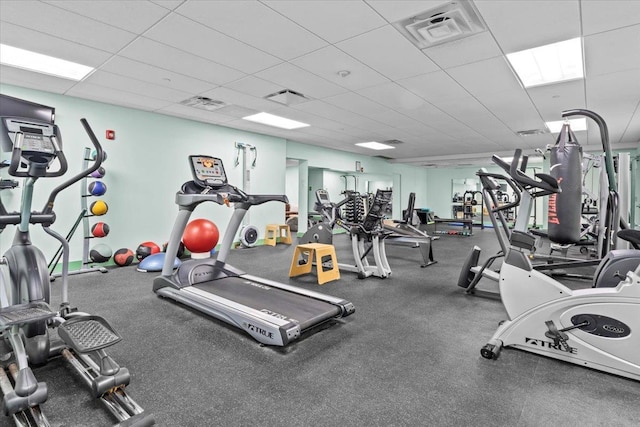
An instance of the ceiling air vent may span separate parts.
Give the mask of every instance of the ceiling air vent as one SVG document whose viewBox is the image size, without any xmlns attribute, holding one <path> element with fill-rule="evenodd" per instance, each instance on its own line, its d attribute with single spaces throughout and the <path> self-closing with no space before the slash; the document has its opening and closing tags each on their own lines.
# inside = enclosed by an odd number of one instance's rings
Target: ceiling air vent
<svg viewBox="0 0 640 427">
<path fill-rule="evenodd" d="M 201 96 L 197 96 L 181 101 L 182 106 L 183 105 L 205 110 L 212 111 L 222 108 L 228 105 L 224 101 L 214 100 L 210 98 Z"/>
<path fill-rule="evenodd" d="M 392 146 L 403 144 L 404 142 L 400 140 L 394 139 L 389 140 L 383 141 L 383 143 L 389 145 L 394 145 Z"/>
<path fill-rule="evenodd" d="M 266 96 L 265 99 L 289 106 L 299 104 L 310 100 L 302 94 L 288 89 L 286 89 Z"/>
<path fill-rule="evenodd" d="M 393 24 L 404 36 L 421 49 L 431 47 L 443 43 L 460 39 L 486 30 L 485 25 L 472 2 L 466 1 L 455 1 L 444 4 L 408 18 L 404 19 Z"/>
<path fill-rule="evenodd" d="M 527 130 L 519 131 L 515 132 L 520 136 L 524 136 L 523 137 L 535 135 L 545 134 L 549 131 L 545 129 L 530 129 L 532 130 Z"/>
</svg>

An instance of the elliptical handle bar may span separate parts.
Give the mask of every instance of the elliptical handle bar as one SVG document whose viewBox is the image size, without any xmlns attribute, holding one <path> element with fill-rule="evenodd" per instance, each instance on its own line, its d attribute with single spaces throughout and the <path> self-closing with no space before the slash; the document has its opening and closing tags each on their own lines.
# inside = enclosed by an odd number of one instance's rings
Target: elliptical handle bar
<svg viewBox="0 0 640 427">
<path fill-rule="evenodd" d="M 42 211 L 43 214 L 52 213 L 55 199 L 58 193 L 74 184 L 95 171 L 101 166 L 104 156 L 104 152 L 101 145 L 90 126 L 84 117 L 80 121 L 93 145 L 96 151 L 96 159 L 93 165 L 88 169 L 77 174 L 53 189 Z"/>
<path fill-rule="evenodd" d="M 525 188 L 529 187 L 543 190 L 544 194 L 536 194 L 539 196 L 548 194 L 557 193 L 561 191 L 556 180 L 552 176 L 545 174 L 536 174 L 537 180 L 531 178 L 521 171 L 519 167 L 520 159 L 522 155 L 522 150 L 516 148 L 512 162 L 509 169 L 509 174 L 517 183 Z M 495 155 L 492 157 L 500 159 L 501 163 L 495 162 L 501 165 L 507 163 Z"/>
<path fill-rule="evenodd" d="M 563 111 L 561 115 L 566 118 L 567 117 L 579 115 L 588 117 L 595 121 L 600 130 L 600 135 L 604 153 L 605 155 L 605 167 L 608 179 L 609 191 L 617 191 L 617 186 L 615 172 L 609 138 L 608 127 L 606 123 L 602 117 L 596 113 L 592 111 L 584 109 L 572 109 Z"/>
</svg>

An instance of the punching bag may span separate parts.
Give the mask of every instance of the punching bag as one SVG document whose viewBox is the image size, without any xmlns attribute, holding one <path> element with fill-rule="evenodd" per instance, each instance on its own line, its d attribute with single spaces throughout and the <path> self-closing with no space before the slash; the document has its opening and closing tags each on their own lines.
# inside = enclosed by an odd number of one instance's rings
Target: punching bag
<svg viewBox="0 0 640 427">
<path fill-rule="evenodd" d="M 548 236 L 551 242 L 562 244 L 575 244 L 580 240 L 581 226 L 582 181 L 581 177 L 582 165 L 582 149 L 568 123 L 564 123 L 555 145 L 551 148 L 550 161 L 550 173 L 558 182 L 561 192 L 553 194 L 549 197 L 548 212 Z"/>
</svg>

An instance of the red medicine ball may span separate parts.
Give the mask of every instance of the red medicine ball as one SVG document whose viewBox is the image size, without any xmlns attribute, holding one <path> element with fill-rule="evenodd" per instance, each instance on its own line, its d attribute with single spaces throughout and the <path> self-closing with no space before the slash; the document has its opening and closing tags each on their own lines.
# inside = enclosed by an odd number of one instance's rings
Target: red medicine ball
<svg viewBox="0 0 640 427">
<path fill-rule="evenodd" d="M 97 238 L 101 238 L 107 236 L 110 230 L 109 227 L 106 223 L 102 222 L 97 222 L 99 223 L 94 224 L 91 228 L 92 235 Z"/>
<path fill-rule="evenodd" d="M 153 242 L 144 242 L 139 245 L 136 251 L 136 258 L 140 261 L 148 256 L 152 254 L 159 253 L 161 248 Z"/>
<path fill-rule="evenodd" d="M 116 251 L 113 257 L 115 263 L 119 266 L 127 266 L 132 263 L 134 258 L 134 254 L 132 250 L 127 248 L 121 248 Z"/>
</svg>

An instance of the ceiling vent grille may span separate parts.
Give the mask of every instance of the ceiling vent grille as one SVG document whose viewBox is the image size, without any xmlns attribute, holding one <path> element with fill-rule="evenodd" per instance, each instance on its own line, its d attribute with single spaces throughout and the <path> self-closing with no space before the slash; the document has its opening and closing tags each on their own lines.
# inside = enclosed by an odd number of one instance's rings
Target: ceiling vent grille
<svg viewBox="0 0 640 427">
<path fill-rule="evenodd" d="M 393 24 L 404 36 L 421 49 L 425 49 L 440 44 L 460 39 L 486 30 L 486 26 L 472 2 L 465 1 L 450 2 L 408 18 L 404 19 Z"/>
<path fill-rule="evenodd" d="M 396 139 L 393 139 L 389 140 L 383 141 L 384 144 L 396 146 L 397 145 L 403 144 L 404 142 L 400 140 Z"/>
<path fill-rule="evenodd" d="M 533 129 L 529 130 L 524 130 L 515 132 L 520 136 L 524 136 L 522 137 L 537 135 L 549 133 L 549 131 L 545 129 Z"/>
<path fill-rule="evenodd" d="M 275 93 L 265 96 L 265 99 L 285 105 L 289 106 L 299 104 L 310 100 L 302 94 L 288 89 L 286 89 Z"/>
<path fill-rule="evenodd" d="M 228 104 L 222 101 L 212 99 L 207 97 L 200 96 L 196 96 L 180 102 L 183 105 L 192 107 L 209 111 L 213 111 L 227 106 Z"/>
</svg>

